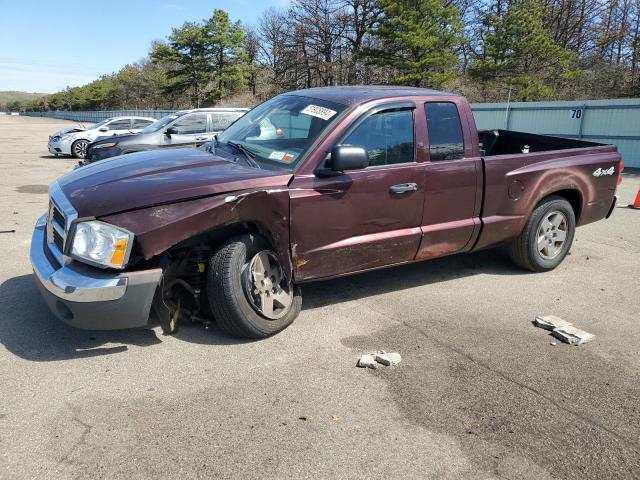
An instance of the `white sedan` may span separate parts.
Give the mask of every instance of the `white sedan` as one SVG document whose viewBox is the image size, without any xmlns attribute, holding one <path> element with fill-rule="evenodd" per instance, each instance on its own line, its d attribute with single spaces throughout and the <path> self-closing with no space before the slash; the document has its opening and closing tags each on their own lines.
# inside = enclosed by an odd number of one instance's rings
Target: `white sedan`
<svg viewBox="0 0 640 480">
<path fill-rule="evenodd" d="M 49 137 L 48 149 L 51 154 L 58 155 L 72 155 L 77 158 L 84 158 L 86 154 L 87 145 L 100 137 L 132 133 L 136 133 L 157 120 L 157 119 L 146 117 L 112 117 L 90 126 L 86 129 L 80 128 L 65 129 L 55 133 Z"/>
</svg>

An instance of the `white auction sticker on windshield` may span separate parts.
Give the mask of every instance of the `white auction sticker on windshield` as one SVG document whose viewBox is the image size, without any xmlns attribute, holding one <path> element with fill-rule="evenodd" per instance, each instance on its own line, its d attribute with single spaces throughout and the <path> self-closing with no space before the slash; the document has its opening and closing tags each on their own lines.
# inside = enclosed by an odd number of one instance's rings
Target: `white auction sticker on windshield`
<svg viewBox="0 0 640 480">
<path fill-rule="evenodd" d="M 324 120 L 328 120 L 334 116 L 337 112 L 333 110 L 323 107 L 311 104 L 304 108 L 300 113 L 320 118 Z"/>
<path fill-rule="evenodd" d="M 269 155 L 269 159 L 280 160 L 284 159 L 283 158 L 286 154 L 286 152 L 276 151 L 274 151 Z"/>
</svg>

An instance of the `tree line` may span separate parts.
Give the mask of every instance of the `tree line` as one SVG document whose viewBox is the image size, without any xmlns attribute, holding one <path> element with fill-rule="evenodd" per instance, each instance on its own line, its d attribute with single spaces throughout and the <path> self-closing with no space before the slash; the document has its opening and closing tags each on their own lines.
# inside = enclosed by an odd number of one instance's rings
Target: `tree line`
<svg viewBox="0 0 640 480">
<path fill-rule="evenodd" d="M 169 109 L 217 105 L 251 106 L 275 94 L 301 88 L 358 84 L 397 84 L 445 89 L 467 95 L 472 101 L 486 101 L 606 98 L 640 95 L 640 0 L 292 0 L 289 7 L 267 9 L 253 26 L 232 20 L 224 10 L 214 10 L 210 18 L 176 27 L 166 39 L 152 43 L 148 58 L 83 86 L 71 88 L 20 106 L 24 109 L 41 110 Z"/>
</svg>

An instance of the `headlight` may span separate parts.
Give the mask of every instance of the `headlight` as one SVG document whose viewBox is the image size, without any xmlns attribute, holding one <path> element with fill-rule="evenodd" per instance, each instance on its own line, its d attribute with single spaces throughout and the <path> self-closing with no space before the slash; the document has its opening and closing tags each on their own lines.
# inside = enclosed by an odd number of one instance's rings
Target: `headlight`
<svg viewBox="0 0 640 480">
<path fill-rule="evenodd" d="M 70 250 L 70 255 L 79 260 L 98 266 L 123 269 L 128 261 L 133 241 L 134 235 L 127 230 L 99 221 L 88 221 L 75 224 L 72 244 Z"/>
<path fill-rule="evenodd" d="M 105 148 L 109 148 L 113 147 L 117 145 L 117 142 L 108 142 L 110 143 L 106 143 L 94 145 L 91 147 L 95 149 Z"/>
</svg>

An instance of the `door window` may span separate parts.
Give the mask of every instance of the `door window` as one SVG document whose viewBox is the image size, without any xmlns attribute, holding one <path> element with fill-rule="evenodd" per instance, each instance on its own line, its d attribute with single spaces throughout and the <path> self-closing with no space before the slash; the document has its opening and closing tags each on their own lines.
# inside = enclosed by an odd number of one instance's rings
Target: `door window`
<svg viewBox="0 0 640 480">
<path fill-rule="evenodd" d="M 224 130 L 230 126 L 233 122 L 242 116 L 244 112 L 239 112 L 235 113 L 230 112 L 230 113 L 211 113 L 212 127 L 212 131 L 219 131 Z"/>
<path fill-rule="evenodd" d="M 108 130 L 129 130 L 130 128 L 130 120 L 126 119 L 127 120 L 116 120 L 107 125 Z"/>
<path fill-rule="evenodd" d="M 139 119 L 135 119 L 134 121 L 133 119 L 133 129 L 140 129 L 144 128 L 154 122 L 150 120 Z"/>
<path fill-rule="evenodd" d="M 348 145 L 364 147 L 368 152 L 371 166 L 375 166 L 414 162 L 415 160 L 413 110 L 395 110 L 393 111 L 385 111 L 369 116 L 352 131 L 342 143 Z"/>
<path fill-rule="evenodd" d="M 176 134 L 196 134 L 205 133 L 207 130 L 207 113 L 195 113 L 197 114 L 192 114 L 182 117 L 173 124 L 172 127 Z"/>
<path fill-rule="evenodd" d="M 462 128 L 458 110 L 456 104 L 449 102 L 429 102 L 425 104 L 427 120 L 430 147 L 430 159 L 434 161 L 460 159 L 464 157 L 464 145 Z"/>
</svg>

